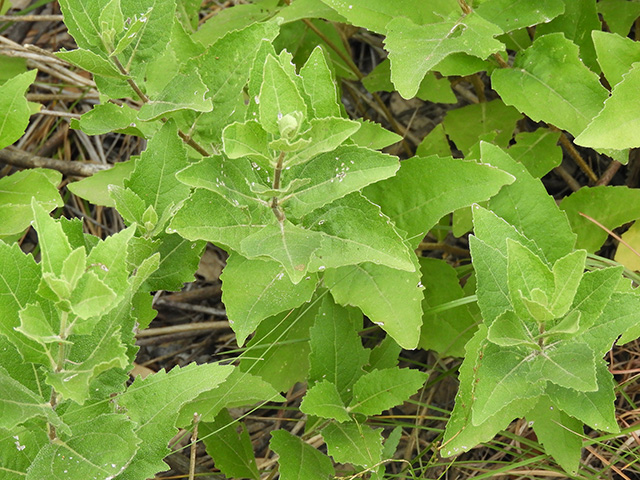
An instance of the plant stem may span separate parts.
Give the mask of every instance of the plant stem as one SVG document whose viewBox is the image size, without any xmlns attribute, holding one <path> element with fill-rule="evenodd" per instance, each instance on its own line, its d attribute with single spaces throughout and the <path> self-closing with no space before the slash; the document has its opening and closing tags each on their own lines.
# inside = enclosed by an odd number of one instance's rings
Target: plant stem
<svg viewBox="0 0 640 480">
<path fill-rule="evenodd" d="M 135 92 L 144 104 L 151 102 L 150 100 L 133 79 L 115 55 L 110 57 L 122 75 L 126 76 L 127 83 Z M 210 156 L 209 152 L 196 142 L 187 134 L 178 129 L 178 134 L 183 141 L 203 156 L 206 157 Z M 168 120 L 164 116 L 161 120 L 165 124 Z"/>
<path fill-rule="evenodd" d="M 281 151 L 278 158 L 275 168 L 274 173 L 274 177 L 272 185 L 273 190 L 277 190 L 280 189 L 281 175 L 283 167 L 283 163 L 286 153 Z M 284 221 L 285 217 L 284 213 L 279 205 L 277 196 L 273 196 L 271 203 L 271 207 L 276 217 L 281 224 Z"/>
</svg>

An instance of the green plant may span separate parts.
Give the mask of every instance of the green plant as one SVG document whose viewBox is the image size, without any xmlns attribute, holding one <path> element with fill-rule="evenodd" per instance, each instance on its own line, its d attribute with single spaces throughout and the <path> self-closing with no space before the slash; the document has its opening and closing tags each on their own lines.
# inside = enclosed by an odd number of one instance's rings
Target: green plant
<svg viewBox="0 0 640 480">
<path fill-rule="evenodd" d="M 299 409 L 307 416 L 307 434 L 321 433 L 333 462 L 352 464 L 373 478 L 384 478 L 384 461 L 392 457 L 401 433 L 397 429 L 386 440 L 367 420 L 406 401 L 424 385 L 426 373 L 398 366 L 399 350 L 421 348 L 462 356 L 459 393 L 440 450 L 447 457 L 488 441 L 514 419 L 526 416 L 547 452 L 570 474 L 579 469 L 583 426 L 616 433 L 614 383 L 602 356 L 615 344 L 638 337 L 638 295 L 620 267 L 594 268 L 587 260 L 605 241 L 601 233 L 578 213 L 587 211 L 610 229 L 640 218 L 636 192 L 623 187 L 586 187 L 557 205 L 538 179 L 560 163 L 558 138 L 568 132 L 576 142 L 626 164 L 629 148 L 639 147 L 637 106 L 639 48 L 625 37 L 638 13 L 621 13 L 605 1 L 526 2 L 509 0 L 459 1 L 308 0 L 256 2 L 228 9 L 197 29 L 200 2 L 144 0 L 139 2 L 60 0 L 65 22 L 79 49 L 56 54 L 93 74 L 103 102 L 71 125 L 91 135 L 115 131 L 149 139 L 142 155 L 68 187 L 92 203 L 116 207 L 128 227 L 103 241 L 83 233 L 80 222 L 51 218 L 48 212 L 62 204 L 55 190 L 61 175 L 38 169 L 1 178 L 0 241 L 0 382 L 2 473 L 9 478 L 148 478 L 164 468 L 167 444 L 177 427 L 189 428 L 197 411 L 200 432 L 218 467 L 228 476 L 260 478 L 246 432 L 231 431 L 228 408 L 275 400 L 298 381 L 309 385 Z M 180 289 L 192 276 L 207 240 L 230 253 L 223 275 L 223 299 L 239 345 L 248 344 L 237 364 L 188 366 L 125 385 L 135 355 L 134 328 L 145 328 L 154 316 L 151 291 Z M 374 122 L 349 119 L 340 103 L 335 76 L 363 79 L 330 25 L 316 18 L 346 22 L 385 36 L 389 60 L 362 82 L 372 90 L 396 89 L 403 96 L 455 101 L 442 77 L 489 75 L 497 98 L 452 110 L 418 148 L 419 155 L 402 161 L 379 150 L 402 139 Z M 414 254 L 424 236 L 452 211 L 454 233 L 474 232 L 470 239 L 473 273 L 463 290 L 454 270 L 442 260 L 419 258 Z M 283 429 L 272 433 L 271 447 L 279 456 L 280 478 L 328 478 L 336 474 L 331 459 Z M 33 70 L 7 80 L 0 95 L 0 148 L 21 137 L 31 110 L 22 94 L 36 78 Z M 33 221 L 42 255 L 38 264 L 12 241 Z M 379 346 L 366 349 L 362 342 L 363 314 L 388 335 Z M 306 26 L 319 33 L 320 46 L 291 40 Z M 513 134 L 523 116 L 548 125 Z M 612 30 L 602 32 L 598 7 Z M 450 140 L 466 158 L 451 157 Z M 603 207 L 622 199 L 625 209 Z M 613 62 L 607 54 L 612 48 L 621 54 Z M 597 76 L 602 74 L 612 88 L 610 93 Z"/>
</svg>

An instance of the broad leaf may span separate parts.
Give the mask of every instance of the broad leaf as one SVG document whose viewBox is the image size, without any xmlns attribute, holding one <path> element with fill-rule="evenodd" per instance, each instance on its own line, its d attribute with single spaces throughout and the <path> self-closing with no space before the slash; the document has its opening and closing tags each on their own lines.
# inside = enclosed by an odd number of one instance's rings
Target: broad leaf
<svg viewBox="0 0 640 480">
<path fill-rule="evenodd" d="M 29 226 L 33 215 L 31 205 L 32 199 L 47 211 L 63 205 L 57 187 L 62 178 L 60 173 L 53 170 L 35 168 L 17 172 L 0 179 L 0 237 L 21 233 Z"/>
<path fill-rule="evenodd" d="M 136 425 L 124 415 L 118 414 L 104 414 L 72 426 L 72 435 L 62 435 L 57 441 L 49 443 L 41 449 L 28 470 L 25 478 L 29 480 L 73 478 L 105 478 L 114 477 L 124 471 L 138 452 L 141 440 L 134 431 Z"/>
<path fill-rule="evenodd" d="M 187 402 L 192 400 L 204 391 L 216 388 L 231 372 L 234 367 L 211 364 L 199 365 L 192 364 L 184 368 L 175 367 L 168 373 L 163 370 L 144 379 L 138 377 L 126 391 L 117 398 L 117 403 L 126 409 L 128 417 L 136 423 L 135 433 L 142 442 L 136 456 L 127 468 L 126 478 L 131 479 L 145 478 L 167 469 L 167 465 L 162 460 L 170 451 L 167 447 L 168 442 L 176 433 L 176 412 Z"/>
<path fill-rule="evenodd" d="M 382 451 L 382 442 L 381 429 L 375 429 L 365 424 L 360 424 L 353 422 L 347 423 L 331 423 L 323 429 L 321 433 L 327 445 L 328 453 L 333 457 L 336 462 L 343 463 L 350 463 L 362 466 L 366 468 L 372 467 L 381 461 Z"/>
<path fill-rule="evenodd" d="M 248 432 L 244 424 L 240 423 L 241 432 L 237 431 L 238 425 L 225 408 L 218 414 L 212 423 L 199 423 L 199 436 L 202 440 L 208 453 L 214 459 L 216 467 L 228 477 L 239 477 L 257 480 L 259 475 L 252 446 Z"/>
<path fill-rule="evenodd" d="M 251 260 L 231 252 L 221 278 L 224 283 L 223 298 L 230 321 L 237 338 L 237 342 L 242 345 L 246 339 L 257 327 L 263 319 L 287 310 L 297 307 L 310 300 L 315 290 L 318 279 L 317 274 L 311 274 L 297 284 L 292 283 L 284 269 L 279 263 L 272 261 L 255 259 Z M 247 282 L 248 277 L 251 281 Z"/>
<path fill-rule="evenodd" d="M 33 70 L 19 74 L 3 83 L 0 95 L 0 112 L 2 112 L 2 118 L 0 122 L 0 149 L 12 144 L 22 136 L 27 126 L 31 112 L 29 105 L 24 95 L 26 90 L 36 78 L 37 70 Z"/>
<path fill-rule="evenodd" d="M 594 116 L 600 111 L 608 93 L 600 83 L 598 77 L 580 61 L 578 47 L 560 33 L 550 33 L 536 39 L 532 46 L 517 55 L 513 68 L 495 70 L 491 77 L 493 87 L 507 105 L 512 105 L 535 121 L 545 121 L 576 135 L 582 132 Z M 555 108 L 547 108 L 552 104 Z"/>
<path fill-rule="evenodd" d="M 564 12 L 564 3 L 553 0 L 531 1 L 493 0 L 489 0 L 480 4 L 474 11 L 486 20 L 497 25 L 505 32 L 510 32 L 525 27 L 548 22 Z"/>
<path fill-rule="evenodd" d="M 309 378 L 310 382 L 325 380 L 334 384 L 342 398 L 347 402 L 351 399 L 351 388 L 357 379 L 365 373 L 363 367 L 368 361 L 368 352 L 363 346 L 358 330 L 362 328 L 362 321 L 361 314 L 353 309 L 348 309 L 335 304 L 330 296 L 325 296 L 318 311 L 315 324 L 310 330 L 310 341 L 311 353 L 309 357 L 310 367 Z"/>
<path fill-rule="evenodd" d="M 418 344 L 422 322 L 422 301 L 423 297 L 420 271 L 415 258 L 416 272 L 407 272 L 369 263 L 326 270 L 324 277 L 325 284 L 338 304 L 358 307 L 376 324 L 380 326 L 403 348 L 414 349 Z"/>
<path fill-rule="evenodd" d="M 374 370 L 359 378 L 353 388 L 353 399 L 348 407 L 349 412 L 367 415 L 378 415 L 384 411 L 400 404 L 407 400 L 421 388 L 427 377 L 426 373 L 411 369 L 390 368 L 381 370 Z"/>
<path fill-rule="evenodd" d="M 640 191 L 623 186 L 597 186 L 595 187 L 585 187 L 563 199 L 560 206 L 566 213 L 573 230 L 578 236 L 576 246 L 592 253 L 600 249 L 609 234 L 587 218 L 579 214 L 582 213 L 587 215 L 609 229 L 614 229 L 626 223 L 640 218 Z"/>
<path fill-rule="evenodd" d="M 471 161 L 433 156 L 425 158 L 413 158 L 403 161 L 399 171 L 394 177 L 366 188 L 364 192 L 365 196 L 381 207 L 383 212 L 393 220 L 397 227 L 406 232 L 412 247 L 416 248 L 423 237 L 444 215 L 452 211 L 486 199 L 497 193 L 503 185 L 511 183 L 514 179 L 511 175 L 490 166 Z"/>
<path fill-rule="evenodd" d="M 271 435 L 270 447 L 279 455 L 280 476 L 282 480 L 297 480 L 302 478 L 310 480 L 328 480 L 334 476 L 334 469 L 331 460 L 319 451 L 285 430 L 281 429 L 272 432 Z"/>
<path fill-rule="evenodd" d="M 418 25 L 408 18 L 402 17 L 393 18 L 386 26 L 386 36 L 385 45 L 391 61 L 392 80 L 398 91 L 403 97 L 408 99 L 415 96 L 424 76 L 446 57 L 453 53 L 463 52 L 483 59 L 503 49 L 503 44 L 492 38 L 504 32 L 498 27 L 474 13 L 457 17 L 453 15 L 443 21 L 426 25 Z"/>
<path fill-rule="evenodd" d="M 340 422 L 345 422 L 351 419 L 343 402 L 335 384 L 330 381 L 325 379 L 309 388 L 300 406 L 300 410 L 304 413 L 322 418 L 334 419 Z"/>
<path fill-rule="evenodd" d="M 598 62 L 607 81 L 613 87 L 622 81 L 625 74 L 628 73 L 634 63 L 640 61 L 640 44 L 627 37 L 601 31 L 592 31 L 592 36 L 596 51 Z M 632 2 L 624 2 L 625 4 L 634 5 Z M 635 5 L 640 11 L 640 5 L 636 4 Z"/>
<path fill-rule="evenodd" d="M 561 163 L 563 154 L 561 148 L 557 145 L 561 132 L 553 132 L 547 129 L 541 128 L 533 132 L 521 132 L 515 136 L 516 143 L 507 149 L 507 153 L 515 160 L 523 164 L 533 177 L 540 178 L 556 167 Z"/>
<path fill-rule="evenodd" d="M 575 140 L 577 144 L 597 149 L 610 149 L 621 150 L 640 146 L 640 138 L 637 132 L 640 125 L 640 116 L 637 112 L 639 105 L 635 94 L 640 86 L 640 62 L 636 62 L 628 73 L 624 74 L 622 80 L 613 89 L 610 97 L 606 101 L 602 110 Z"/>
</svg>

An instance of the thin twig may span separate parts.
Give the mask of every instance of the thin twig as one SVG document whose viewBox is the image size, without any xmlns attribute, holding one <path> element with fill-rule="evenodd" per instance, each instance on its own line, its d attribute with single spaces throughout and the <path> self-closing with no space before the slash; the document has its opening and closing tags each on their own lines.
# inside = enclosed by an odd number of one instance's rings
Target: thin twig
<svg viewBox="0 0 640 480">
<path fill-rule="evenodd" d="M 10 146 L 0 150 L 0 162 L 15 166 L 22 168 L 46 168 L 56 170 L 66 175 L 84 176 L 88 177 L 99 171 L 110 169 L 112 165 L 74 161 L 64 161 L 56 159 L 29 154 L 14 147 Z"/>
<path fill-rule="evenodd" d="M 81 118 L 81 116 L 83 115 L 69 112 L 58 111 L 45 109 L 42 109 L 35 113 L 37 114 L 46 115 L 60 117 L 76 118 L 77 119 Z"/>
<path fill-rule="evenodd" d="M 567 137 L 565 132 L 550 124 L 549 127 L 552 131 L 561 132 L 560 141 L 562 145 L 580 168 L 589 178 L 594 183 L 598 181 L 598 177 L 589 166 L 582 157 L 573 144 Z"/>
<path fill-rule="evenodd" d="M 208 321 L 206 322 L 196 322 L 192 323 L 153 328 L 148 328 L 137 333 L 135 338 L 153 337 L 191 332 L 196 335 L 200 335 L 203 331 L 226 330 L 230 329 L 229 321 Z"/>
<path fill-rule="evenodd" d="M 198 413 L 194 413 L 193 418 L 193 430 L 191 438 L 190 453 L 189 475 L 188 478 L 190 480 L 194 480 L 195 476 L 196 458 L 196 448 L 198 436 L 198 427 L 201 417 Z"/>
<path fill-rule="evenodd" d="M 640 258 L 640 254 L 630 245 L 618 235 L 599 222 L 593 218 L 587 215 L 582 212 L 578 212 L 580 215 L 593 223 L 606 232 L 615 239 L 622 244 L 631 250 L 634 254 Z"/>
<path fill-rule="evenodd" d="M 561 177 L 565 182 L 570 189 L 574 192 L 578 191 L 582 187 L 565 168 L 559 165 L 552 170 Z"/>
<path fill-rule="evenodd" d="M 59 22 L 63 21 L 63 15 L 46 15 L 0 15 L 0 22 L 8 21 L 9 22 L 33 22 L 44 21 Z"/>
<path fill-rule="evenodd" d="M 622 165 L 618 160 L 612 160 L 607 168 L 600 178 L 594 185 L 599 186 L 608 185 L 618 171 Z"/>
</svg>

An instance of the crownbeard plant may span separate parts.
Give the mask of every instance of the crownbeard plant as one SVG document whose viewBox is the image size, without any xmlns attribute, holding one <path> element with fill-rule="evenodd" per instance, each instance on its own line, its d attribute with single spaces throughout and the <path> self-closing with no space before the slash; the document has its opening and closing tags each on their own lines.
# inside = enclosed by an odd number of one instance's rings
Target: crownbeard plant
<svg viewBox="0 0 640 480">
<path fill-rule="evenodd" d="M 568 474 L 578 471 L 585 427 L 606 432 L 619 432 L 614 410 L 614 382 L 603 357 L 609 349 L 640 336 L 640 298 L 623 266 L 606 266 L 594 257 L 607 235 L 579 214 L 585 212 L 610 229 L 640 218 L 640 194 L 625 187 L 585 187 L 556 204 L 539 179 L 561 162 L 560 136 L 625 164 L 631 148 L 640 147 L 640 45 L 627 37 L 640 3 L 615 8 L 616 0 L 437 0 L 331 0 L 259 1 L 230 8 L 199 25 L 199 0 L 59 0 L 65 23 L 78 48 L 56 52 L 57 57 L 93 74 L 102 102 L 71 125 L 90 135 L 119 132 L 148 140 L 144 153 L 67 187 L 93 204 L 115 207 L 128 227 L 104 240 L 84 233 L 80 220 L 54 219 L 48 213 L 63 204 L 57 189 L 62 175 L 49 169 L 22 171 L 0 179 L 0 472 L 3 479 L 146 479 L 165 469 L 168 440 L 200 414 L 199 431 L 218 468 L 229 477 L 260 478 L 247 432 L 236 430 L 227 408 L 284 400 L 281 394 L 299 381 L 309 385 L 299 409 L 308 417 L 306 436 L 321 434 L 327 446 L 327 455 L 282 428 L 271 433 L 270 448 L 278 454 L 282 480 L 334 478 L 334 463 L 348 463 L 373 478 L 384 479 L 384 462 L 392 458 L 401 434 L 397 429 L 387 439 L 366 420 L 404 402 L 423 387 L 427 373 L 398 366 L 399 350 L 421 348 L 461 357 L 459 392 L 439 448 L 442 456 L 453 456 L 488 441 L 514 419 L 526 417 L 543 447 Z M 206 241 L 230 253 L 223 275 L 223 300 L 239 345 L 249 347 L 234 365 L 190 365 L 126 383 L 136 354 L 134 332 L 147 327 L 154 316 L 151 291 L 178 290 L 193 277 Z M 383 36 L 388 55 L 362 83 L 372 92 L 384 90 L 439 103 L 456 103 L 448 78 L 486 73 L 497 96 L 450 111 L 419 146 L 417 155 L 402 161 L 379 151 L 401 139 L 377 123 L 347 118 L 335 79 L 361 79 L 334 27 L 344 22 Z M 454 235 L 473 231 L 470 242 L 473 271 L 463 290 L 456 271 L 443 260 L 415 256 L 422 238 L 452 212 Z M 3 83 L 0 93 L 0 149 L 18 140 L 37 107 L 23 97 L 37 73 L 26 70 Z M 386 340 L 371 350 L 362 344 L 363 315 L 386 332 Z M 38 233 L 41 257 L 23 254 L 16 241 L 30 224 Z M 525 116 L 537 123 L 534 132 L 515 128 Z M 465 157 L 452 158 L 450 144 Z"/>
</svg>

